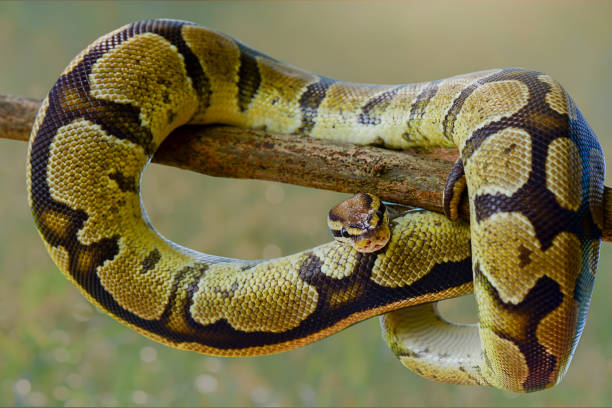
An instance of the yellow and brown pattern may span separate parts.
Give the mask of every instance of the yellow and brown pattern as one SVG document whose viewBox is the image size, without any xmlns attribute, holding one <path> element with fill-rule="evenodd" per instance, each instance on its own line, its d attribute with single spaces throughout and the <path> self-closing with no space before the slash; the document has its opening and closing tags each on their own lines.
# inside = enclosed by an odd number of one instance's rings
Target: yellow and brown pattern
<svg viewBox="0 0 612 408">
<path fill-rule="evenodd" d="M 36 225 L 55 263 L 92 303 L 123 323 L 153 339 L 173 347 L 218 355 L 241 356 L 280 352 L 309 343 L 369 317 L 394 310 L 465 294 L 474 290 L 479 306 L 480 328 L 460 337 L 482 342 L 482 348 L 459 366 L 421 357 L 401 358 L 408 366 L 428 377 L 448 382 L 488 384 L 523 393 L 557 384 L 566 370 L 584 325 L 596 268 L 601 230 L 604 163 L 599 143 L 573 102 L 558 83 L 543 73 L 515 68 L 479 72 L 428 83 L 386 86 L 345 83 L 288 66 L 215 31 L 181 21 L 153 20 L 130 24 L 96 40 L 71 63 L 52 88 L 37 116 L 29 147 L 27 173 L 29 200 Z M 364 254 L 335 242 L 279 259 L 245 261 L 206 255 L 178 246 L 157 234 L 141 210 L 139 178 L 153 153 L 170 132 L 180 125 L 214 123 L 265 129 L 270 131 L 399 149 L 414 146 L 458 146 L 466 184 L 458 184 L 463 170 L 451 181 L 449 191 L 459 194 L 467 187 L 472 218 L 470 225 L 427 212 L 412 212 L 391 221 L 391 242 L 379 251 Z M 405 319 L 389 319 L 388 333 L 415 326 Z M 434 310 L 424 307 L 410 311 L 418 321 L 429 321 Z M 453 331 L 442 325 L 438 331 L 453 341 Z M 393 351 L 403 356 L 402 342 L 395 342 Z"/>
</svg>

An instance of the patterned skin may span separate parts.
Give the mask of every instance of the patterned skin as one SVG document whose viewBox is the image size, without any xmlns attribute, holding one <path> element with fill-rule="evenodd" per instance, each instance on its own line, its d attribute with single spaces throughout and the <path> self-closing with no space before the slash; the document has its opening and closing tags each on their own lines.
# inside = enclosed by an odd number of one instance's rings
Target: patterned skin
<svg viewBox="0 0 612 408">
<path fill-rule="evenodd" d="M 180 21 L 154 20 L 127 25 L 95 41 L 68 66 L 45 99 L 36 120 L 29 146 L 27 173 L 29 201 L 38 230 L 58 267 L 90 301 L 124 324 L 157 341 L 178 348 L 216 355 L 246 356 L 278 352 L 308 344 L 366 318 L 391 311 L 386 336 L 404 363 L 420 374 L 448 382 L 489 384 L 519 393 L 553 386 L 564 374 L 585 323 L 597 262 L 601 233 L 604 160 L 596 138 L 565 91 L 546 74 L 520 69 L 483 71 L 428 83 L 385 86 L 340 82 L 283 64 L 215 31 Z M 202 254 L 170 242 L 155 231 L 142 211 L 139 192 L 140 176 L 159 144 L 178 125 L 214 123 L 363 144 L 375 143 L 394 150 L 417 146 L 457 146 L 461 154 L 461 167 L 447 190 L 459 195 L 467 186 L 472 223 L 468 224 L 426 211 L 411 212 L 390 221 L 391 238 L 384 248 L 366 253 L 336 242 L 278 259 L 247 261 Z M 402 345 L 402 329 L 436 315 L 429 305 L 403 311 L 397 309 L 467 294 L 474 290 L 478 302 L 480 326 L 467 335 L 474 351 L 466 364 L 419 359 L 413 344 Z M 461 339 L 450 329 L 443 325 L 438 331 Z"/>
</svg>

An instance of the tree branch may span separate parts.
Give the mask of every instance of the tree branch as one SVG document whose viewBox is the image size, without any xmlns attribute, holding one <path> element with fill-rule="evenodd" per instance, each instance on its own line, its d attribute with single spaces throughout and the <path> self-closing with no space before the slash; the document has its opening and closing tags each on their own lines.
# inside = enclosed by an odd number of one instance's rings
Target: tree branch
<svg viewBox="0 0 612 408">
<path fill-rule="evenodd" d="M 201 127 L 185 126 L 172 133 L 160 147 L 153 158 L 154 162 L 213 176 L 269 180 L 329 190 L 352 193 L 363 191 L 375 194 L 385 200 L 424 208 L 442 213 L 442 191 L 447 177 L 458 154 L 457 149 L 444 149 L 395 151 L 369 146 L 361 146 L 303 137 L 280 135 L 260 131 L 221 126 Z M 0 95 L 0 137 L 27 141 L 40 101 L 12 96 Z M 612 241 L 612 205 L 606 205 L 605 215 L 604 240 Z M 468 203 L 463 199 L 461 206 L 461 218 L 469 219 Z M 607 203 L 612 201 L 612 189 L 606 187 L 604 198 Z"/>
<path fill-rule="evenodd" d="M 364 191 L 376 194 L 384 200 L 417 206 L 441 212 L 441 192 L 448 173 L 457 156 L 457 151 L 446 149 L 419 155 L 412 152 L 391 151 L 370 146 L 361 146 L 315 139 L 273 134 L 257 131 L 218 126 L 209 128 L 183 127 L 172 134 L 160 147 L 154 158 L 156 162 L 215 176 L 268 180 L 349 193 Z"/>
</svg>

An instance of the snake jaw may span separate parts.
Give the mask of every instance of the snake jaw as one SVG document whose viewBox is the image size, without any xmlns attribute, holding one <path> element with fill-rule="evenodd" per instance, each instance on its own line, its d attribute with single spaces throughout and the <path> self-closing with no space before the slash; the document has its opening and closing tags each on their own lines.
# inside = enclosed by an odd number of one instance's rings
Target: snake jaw
<svg viewBox="0 0 612 408">
<path fill-rule="evenodd" d="M 381 225 L 379 228 L 365 233 L 359 236 L 354 238 L 352 244 L 353 248 L 359 252 L 366 253 L 370 253 L 378 251 L 385 247 L 389 241 L 391 236 L 391 233 L 388 225 Z"/>
</svg>

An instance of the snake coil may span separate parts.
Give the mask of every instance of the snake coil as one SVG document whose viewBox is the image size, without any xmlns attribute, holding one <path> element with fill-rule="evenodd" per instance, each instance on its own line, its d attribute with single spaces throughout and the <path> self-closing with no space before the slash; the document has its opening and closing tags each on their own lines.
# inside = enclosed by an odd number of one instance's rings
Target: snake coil
<svg viewBox="0 0 612 408">
<path fill-rule="evenodd" d="M 220 33 L 181 21 L 154 20 L 132 23 L 98 39 L 71 62 L 50 91 L 37 116 L 29 146 L 27 172 L 29 202 L 37 228 L 55 263 L 90 301 L 122 323 L 155 340 L 173 347 L 217 355 L 244 356 L 278 352 L 305 345 L 371 316 L 389 312 L 383 319 L 386 340 L 404 363 L 422 376 L 447 382 L 491 385 L 516 392 L 534 391 L 558 383 L 567 368 L 585 322 L 597 265 L 601 234 L 604 161 L 599 142 L 570 97 L 553 78 L 538 72 L 515 68 L 483 71 L 427 83 L 383 86 L 341 82 L 288 66 Z M 471 225 L 425 211 L 412 212 L 391 222 L 391 240 L 383 250 L 365 254 L 334 242 L 283 258 L 254 261 L 222 258 L 195 252 L 168 241 L 153 229 L 140 205 L 139 182 L 144 168 L 163 139 L 179 125 L 216 123 L 362 144 L 375 143 L 394 149 L 418 146 L 457 146 L 462 158 L 449 182 L 447 206 L 452 217 L 457 195 L 468 188 Z M 431 302 L 473 292 L 479 305 L 479 327 L 453 325 L 439 319 Z"/>
</svg>

